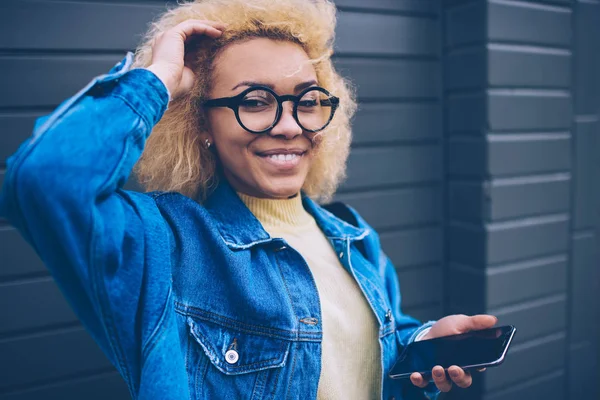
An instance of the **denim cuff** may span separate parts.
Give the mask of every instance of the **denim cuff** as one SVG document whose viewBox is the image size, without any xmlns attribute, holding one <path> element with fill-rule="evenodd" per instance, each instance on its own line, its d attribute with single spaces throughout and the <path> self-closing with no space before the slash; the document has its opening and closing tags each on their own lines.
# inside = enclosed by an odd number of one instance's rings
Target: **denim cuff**
<svg viewBox="0 0 600 400">
<path fill-rule="evenodd" d="M 167 108 L 169 100 L 169 94 L 167 89 L 163 83 L 155 74 L 148 70 L 139 68 L 141 69 L 132 69 L 116 80 L 119 84 L 115 86 L 109 95 L 118 97 L 122 99 L 130 105 L 144 120 L 150 131 L 162 117 Z"/>
<path fill-rule="evenodd" d="M 432 380 L 424 389 L 424 394 L 427 399 L 433 400 L 437 400 L 441 392 L 439 390 Z M 421 334 L 425 334 L 425 331 L 427 331 L 438 321 L 429 321 L 424 324 L 416 330 L 412 334 L 408 342 L 409 344 L 415 341 Z"/>
<path fill-rule="evenodd" d="M 415 338 L 414 342 L 418 341 L 423 340 L 422 338 L 427 335 L 431 328 L 429 327 L 420 331 Z"/>
<path fill-rule="evenodd" d="M 428 321 L 415 330 L 410 337 L 407 344 L 414 342 L 417 337 L 424 331 L 429 329 L 438 321 Z"/>
<path fill-rule="evenodd" d="M 441 391 L 436 387 L 434 383 L 429 383 L 427 387 L 424 390 L 424 394 L 427 399 L 432 400 L 438 400 L 441 394 Z"/>
</svg>

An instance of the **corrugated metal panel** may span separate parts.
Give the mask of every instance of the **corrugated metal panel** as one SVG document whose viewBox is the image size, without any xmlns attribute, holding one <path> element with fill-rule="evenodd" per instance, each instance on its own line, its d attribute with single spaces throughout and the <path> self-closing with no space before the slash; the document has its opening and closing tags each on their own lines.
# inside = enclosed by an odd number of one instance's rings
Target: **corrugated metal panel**
<svg viewBox="0 0 600 400">
<path fill-rule="evenodd" d="M 592 159 L 597 152 L 595 123 L 600 105 L 598 94 L 598 70 L 589 68 L 590 60 L 598 59 L 599 31 L 591 29 L 592 20 L 598 26 L 599 6 L 590 2 L 490 0 L 460 2 L 446 1 L 446 18 L 444 71 L 447 108 L 448 206 L 447 240 L 449 261 L 446 312 L 488 312 L 499 316 L 501 324 L 514 323 L 519 328 L 514 347 L 502 368 L 489 370 L 479 390 L 481 397 L 487 399 L 565 399 L 583 391 L 574 388 L 567 357 L 574 340 L 582 341 L 597 349 L 597 334 L 592 341 L 586 334 L 594 331 L 598 313 L 589 307 L 584 311 L 584 298 L 591 303 L 590 290 L 598 278 L 589 265 L 598 263 L 597 255 L 589 250 L 596 240 L 594 215 L 598 209 L 594 202 L 596 168 Z M 573 116 L 580 98 L 586 110 L 593 110 L 594 117 L 583 118 L 572 134 Z M 574 71 L 584 74 L 581 87 L 586 95 L 579 94 L 580 88 L 572 85 Z M 572 229 L 579 224 L 587 231 L 572 241 Z M 555 391 L 546 391 L 543 386 L 552 381 Z M 572 32 L 585 36 L 583 44 Z M 586 16 L 580 18 L 582 3 Z M 477 394 L 470 393 L 468 398 L 479 398 Z"/>
</svg>

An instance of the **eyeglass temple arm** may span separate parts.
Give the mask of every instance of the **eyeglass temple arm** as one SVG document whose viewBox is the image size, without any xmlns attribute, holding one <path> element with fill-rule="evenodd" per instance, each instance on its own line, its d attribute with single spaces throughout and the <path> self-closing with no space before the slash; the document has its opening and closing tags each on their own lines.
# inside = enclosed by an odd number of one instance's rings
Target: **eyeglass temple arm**
<svg viewBox="0 0 600 400">
<path fill-rule="evenodd" d="M 322 100 L 321 103 L 322 106 L 333 107 L 337 107 L 339 104 L 339 98 L 333 96 L 329 98 Z"/>
<path fill-rule="evenodd" d="M 231 97 L 227 98 L 223 98 L 207 100 L 201 104 L 205 107 L 227 107 L 231 108 L 235 107 L 236 97 Z"/>
</svg>

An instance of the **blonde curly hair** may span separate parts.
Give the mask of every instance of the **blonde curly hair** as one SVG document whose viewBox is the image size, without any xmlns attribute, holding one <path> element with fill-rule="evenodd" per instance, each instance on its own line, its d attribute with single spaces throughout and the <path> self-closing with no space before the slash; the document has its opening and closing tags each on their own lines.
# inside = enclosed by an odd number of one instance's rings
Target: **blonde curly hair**
<svg viewBox="0 0 600 400">
<path fill-rule="evenodd" d="M 154 127 L 141 157 L 134 168 L 134 173 L 146 191 L 159 190 L 176 191 L 202 202 L 217 182 L 217 156 L 203 147 L 200 139 L 206 128 L 206 118 L 202 109 L 198 104 L 207 98 L 215 66 L 213 61 L 222 49 L 229 44 L 258 37 L 297 43 L 305 50 L 315 69 L 319 84 L 340 98 L 340 106 L 330 125 L 319 134 L 315 155 L 302 189 L 310 197 L 319 201 L 329 201 L 345 176 L 346 162 L 350 150 L 351 134 L 350 121 L 356 109 L 355 95 L 349 83 L 335 71 L 332 61 L 336 8 L 330 0 L 198 0 L 180 4 L 161 15 L 152 25 L 135 54 L 134 68 L 148 67 L 151 61 L 153 39 L 158 35 L 188 19 L 201 19 L 227 23 L 227 28 L 218 39 L 199 37 L 186 45 L 186 61 L 196 73 L 197 78 L 193 89 L 185 95 L 172 101 L 159 123 Z"/>
</svg>

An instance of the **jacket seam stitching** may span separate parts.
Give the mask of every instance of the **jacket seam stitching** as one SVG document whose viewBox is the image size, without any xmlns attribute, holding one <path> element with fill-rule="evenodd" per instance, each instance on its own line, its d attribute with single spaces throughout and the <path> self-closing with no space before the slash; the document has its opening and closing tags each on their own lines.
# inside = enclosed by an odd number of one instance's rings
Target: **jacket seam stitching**
<svg viewBox="0 0 600 400">
<path fill-rule="evenodd" d="M 261 381 L 262 375 L 261 377 L 261 372 L 265 372 L 263 371 L 259 371 L 257 374 L 253 387 L 250 399 L 253 400 L 257 398 L 257 391 L 259 394 L 261 390 L 260 388 L 262 384 Z M 265 379 L 266 381 L 266 376 Z"/>
<path fill-rule="evenodd" d="M 106 323 L 106 330 L 112 350 L 118 362 L 121 371 L 133 396 L 135 392 L 131 378 L 131 375 L 126 363 L 122 345 L 119 338 L 114 318 L 106 292 L 106 287 L 103 283 L 103 274 L 106 269 L 105 261 L 98 256 L 96 244 L 98 239 L 96 219 L 93 210 L 91 216 L 93 228 L 91 232 L 93 244 L 91 247 L 91 259 L 89 264 L 91 268 L 92 286 L 96 295 L 101 315 L 104 319 Z M 125 148 L 117 165 L 113 171 L 100 187 L 98 191 L 102 192 L 107 185 L 122 167 L 122 162 L 129 151 L 129 140 L 131 136 L 128 136 L 125 142 Z M 97 263 L 101 265 L 101 268 L 96 268 Z"/>
<path fill-rule="evenodd" d="M 294 375 L 297 358 L 297 352 L 299 351 L 294 351 L 294 357 L 290 373 L 290 378 L 287 385 L 285 399 L 289 398 L 289 395 L 290 389 Z M 274 388 L 273 395 L 273 400 L 275 397 L 275 390 Z"/>
<path fill-rule="evenodd" d="M 200 392 L 203 396 L 205 386 L 204 383 L 209 366 L 211 363 L 210 359 L 204 354 L 200 354 L 200 357 L 202 357 L 204 362 L 199 362 L 200 365 L 196 365 L 195 382 L 194 381 L 195 393 L 197 394 Z M 197 388 L 202 381 L 202 385 L 200 387 L 201 391 Z M 189 382 L 189 374 L 185 374 L 188 375 L 188 380 Z M 192 345 L 190 342 L 190 348 Z"/>
<path fill-rule="evenodd" d="M 158 340 L 164 331 L 162 329 L 164 322 L 166 318 L 169 307 L 169 301 L 172 296 L 172 287 L 170 284 L 169 287 L 165 302 L 161 315 L 154 328 L 151 334 L 145 343 L 142 347 L 142 352 L 143 358 L 148 358 L 152 352 L 158 342 Z"/>
<path fill-rule="evenodd" d="M 97 294 L 97 299 L 101 314 L 105 319 L 107 324 L 106 329 L 111 343 L 111 347 L 124 377 L 131 393 L 134 397 L 135 392 L 130 372 L 126 360 L 125 353 L 118 334 L 118 330 L 114 321 L 114 316 L 110 306 L 110 301 L 106 292 L 106 287 L 103 281 L 103 274 L 106 269 L 105 261 L 98 256 L 96 244 L 90 248 L 92 252 L 90 266 L 92 270 L 90 276 L 92 276 L 92 285 L 97 289 L 93 292 Z M 114 178 L 123 167 L 123 162 L 130 150 L 131 140 L 137 140 L 140 135 L 134 135 L 130 133 L 139 131 L 139 127 L 143 122 L 142 118 L 138 116 L 138 122 L 135 128 L 131 129 L 125 140 L 125 146 L 119 161 L 112 172 L 106 179 L 99 188 L 97 192 L 101 193 Z M 96 230 L 96 219 L 92 211 L 92 221 L 93 219 L 92 239 L 95 244 L 98 237 Z M 95 268 L 97 260 L 102 267 L 100 268 Z"/>
<path fill-rule="evenodd" d="M 92 292 L 96 294 L 97 302 L 101 316 L 105 323 L 105 327 L 109 340 L 109 344 L 118 363 L 119 369 L 125 380 L 133 397 L 134 392 L 129 371 L 123 358 L 122 347 L 114 328 L 114 320 L 110 308 L 103 303 L 106 297 L 104 284 L 99 284 L 101 275 L 104 270 L 104 263 L 101 261 L 102 268 L 95 268 L 97 264 L 96 261 L 97 257 L 96 248 L 97 236 L 95 227 L 92 231 L 92 239 L 93 243 L 90 266 L 92 267 Z M 96 226 L 95 219 L 92 225 Z"/>
<path fill-rule="evenodd" d="M 274 256 L 279 272 L 285 288 L 289 303 L 291 309 L 294 316 L 294 321 L 296 325 L 298 322 L 298 317 L 296 313 L 287 282 L 283 274 L 279 260 L 277 256 Z"/>
<path fill-rule="evenodd" d="M 287 334 L 291 334 L 296 337 L 300 334 L 305 334 L 312 335 L 314 332 L 299 332 L 297 329 L 293 330 L 282 330 L 254 325 L 251 325 L 234 320 L 193 306 L 186 305 L 176 301 L 176 305 L 184 307 L 187 311 L 180 310 L 176 308 L 175 311 L 181 315 L 188 316 L 192 316 L 228 327 L 239 329 L 246 333 L 252 333 L 276 338 L 280 338 L 283 340 L 293 340 L 288 337 L 275 336 L 278 334 L 276 333 Z M 200 313 L 208 314 L 214 318 L 200 315 Z M 322 331 L 317 331 L 316 334 L 322 334 Z M 199 313 L 194 313 L 193 311 L 197 311 Z M 193 312 L 186 312 L 189 310 Z"/>
<path fill-rule="evenodd" d="M 130 109 L 144 122 L 144 126 L 147 128 L 151 129 L 152 125 L 147 119 L 145 115 L 138 110 L 132 103 L 132 102 L 120 93 L 116 93 L 112 92 L 106 97 L 111 97 L 120 99 L 129 106 Z M 136 134 L 136 138 L 138 137 Z"/>
</svg>

